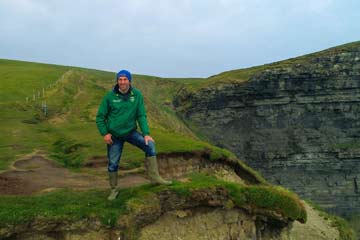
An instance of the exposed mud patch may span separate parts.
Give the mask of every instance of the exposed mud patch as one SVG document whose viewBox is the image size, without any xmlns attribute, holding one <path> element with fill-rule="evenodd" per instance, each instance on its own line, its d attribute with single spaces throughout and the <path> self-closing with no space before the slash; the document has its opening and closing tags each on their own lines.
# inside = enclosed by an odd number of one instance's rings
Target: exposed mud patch
<svg viewBox="0 0 360 240">
<path fill-rule="evenodd" d="M 105 157 L 100 156 L 96 156 L 94 157 L 93 157 L 86 162 L 85 161 L 84 167 L 94 168 L 105 167 L 107 166 L 107 158 Z"/>
<path fill-rule="evenodd" d="M 24 191 L 23 189 L 28 189 L 29 187 L 29 183 L 27 182 L 25 182 L 20 179 L 13 176 L 4 176 L 0 175 L 0 194 L 3 194 L 20 193 Z"/>
<path fill-rule="evenodd" d="M 107 189 L 109 185 L 106 172 L 103 176 L 95 176 L 83 173 L 78 173 L 72 172 L 56 163 L 45 158 L 39 155 L 34 155 L 27 159 L 19 160 L 13 165 L 13 169 L 0 174 L 0 194 L 13 195 L 27 195 L 37 193 L 44 191 L 48 191 L 60 188 L 69 188 L 77 190 L 85 190 L 95 188 Z M 149 182 L 143 176 L 134 174 L 136 175 L 130 175 L 120 178 L 118 183 L 120 188 L 134 186 Z"/>
</svg>

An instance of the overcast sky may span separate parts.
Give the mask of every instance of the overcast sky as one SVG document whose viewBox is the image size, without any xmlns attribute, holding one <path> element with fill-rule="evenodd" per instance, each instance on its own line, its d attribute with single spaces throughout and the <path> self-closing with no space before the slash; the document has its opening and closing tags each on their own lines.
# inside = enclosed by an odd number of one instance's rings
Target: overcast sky
<svg viewBox="0 0 360 240">
<path fill-rule="evenodd" d="M 349 42 L 360 40 L 360 0 L 204 0 L 39 0 L 0 0 L 0 58 L 13 59 L 85 67 L 113 71 L 126 68 L 135 73 L 165 77 L 207 77 L 224 71 L 268 63 L 317 51 Z"/>
</svg>

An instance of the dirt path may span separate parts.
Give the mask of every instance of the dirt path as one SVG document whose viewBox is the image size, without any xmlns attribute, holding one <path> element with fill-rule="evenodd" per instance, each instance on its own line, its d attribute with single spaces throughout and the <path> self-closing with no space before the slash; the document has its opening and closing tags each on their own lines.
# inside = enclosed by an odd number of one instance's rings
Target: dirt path
<svg viewBox="0 0 360 240">
<path fill-rule="evenodd" d="M 103 168 L 98 170 L 104 172 L 103 176 L 94 176 L 89 174 L 72 172 L 52 161 L 47 159 L 42 155 L 35 154 L 25 159 L 19 160 L 14 163 L 11 170 L 0 173 L 0 195 L 29 195 L 61 188 L 69 188 L 77 190 L 85 190 L 94 188 L 103 189 L 108 189 L 109 187 L 106 171 Z M 121 188 L 139 185 L 150 182 L 139 174 L 132 174 L 119 178 L 118 185 Z"/>
</svg>

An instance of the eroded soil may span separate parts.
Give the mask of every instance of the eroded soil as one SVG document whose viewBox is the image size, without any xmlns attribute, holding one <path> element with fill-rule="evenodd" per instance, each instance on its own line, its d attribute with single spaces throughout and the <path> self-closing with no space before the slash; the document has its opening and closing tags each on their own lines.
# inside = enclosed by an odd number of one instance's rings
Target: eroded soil
<svg viewBox="0 0 360 240">
<path fill-rule="evenodd" d="M 90 174 L 73 172 L 61 166 L 53 161 L 46 159 L 44 156 L 36 154 L 28 158 L 16 161 L 13 165 L 12 169 L 4 172 L 0 174 L 0 195 L 26 195 L 49 191 L 61 188 L 69 188 L 77 190 L 84 190 L 96 188 L 105 189 L 109 188 L 106 169 L 99 168 L 99 171 L 104 173 L 95 176 Z M 118 184 L 120 188 L 121 188 L 139 185 L 150 182 L 145 177 L 139 174 L 131 174 L 123 177 L 119 177 Z M 122 175 L 120 170 L 119 175 Z"/>
</svg>

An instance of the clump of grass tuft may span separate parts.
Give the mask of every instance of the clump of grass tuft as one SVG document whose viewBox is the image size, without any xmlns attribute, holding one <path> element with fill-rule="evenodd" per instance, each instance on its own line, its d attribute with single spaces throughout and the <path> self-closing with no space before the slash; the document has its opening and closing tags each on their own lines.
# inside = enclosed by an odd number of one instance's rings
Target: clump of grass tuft
<svg viewBox="0 0 360 240">
<path fill-rule="evenodd" d="M 65 167 L 70 168 L 80 168 L 82 165 L 84 161 L 85 156 L 84 155 L 83 149 L 88 147 L 90 146 L 82 143 L 79 143 L 74 140 L 70 139 L 60 138 L 53 145 L 53 153 L 51 157 L 56 159 L 59 162 Z"/>
</svg>

